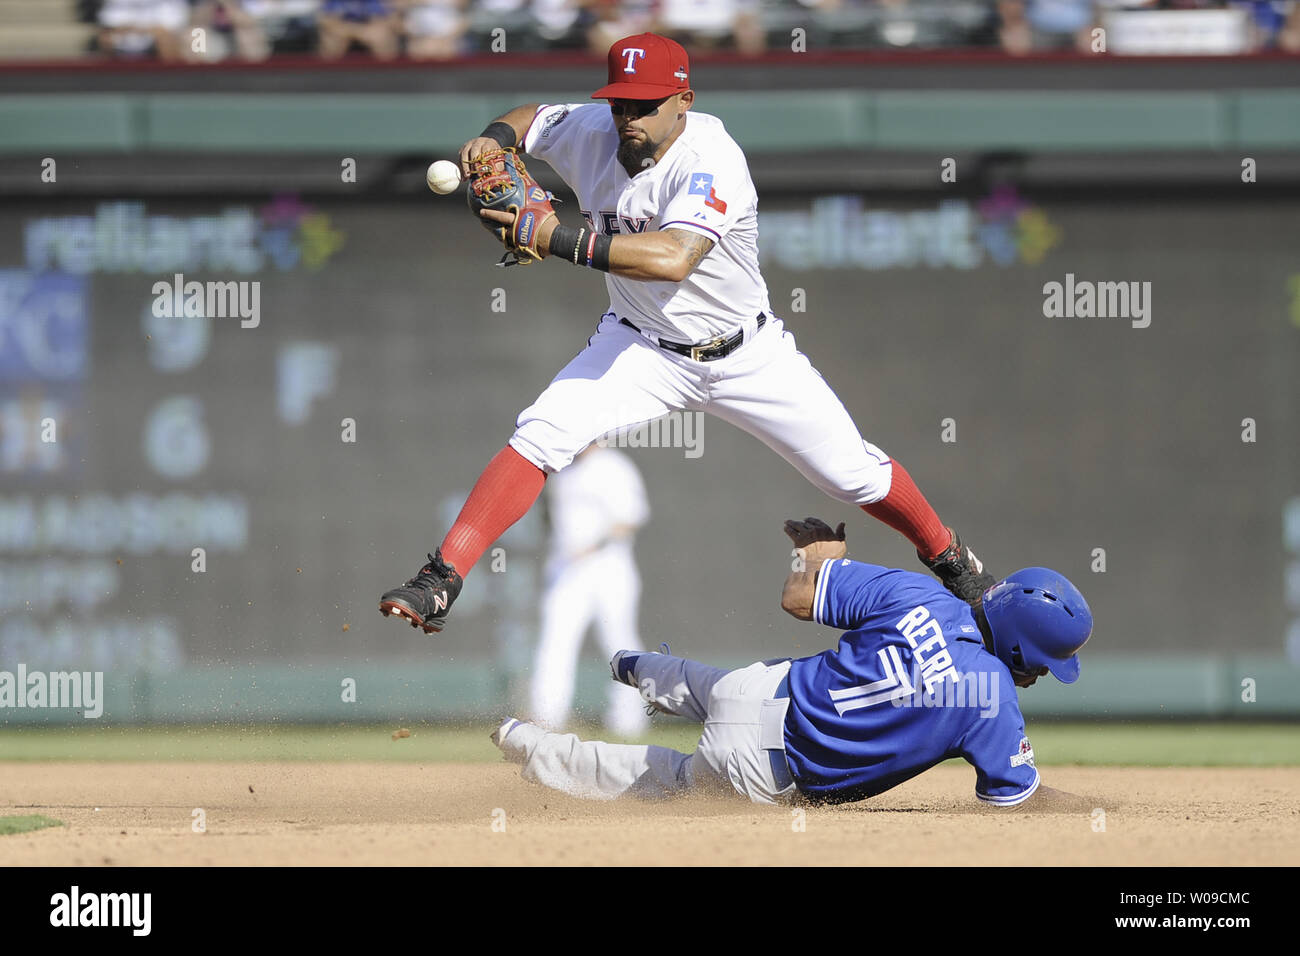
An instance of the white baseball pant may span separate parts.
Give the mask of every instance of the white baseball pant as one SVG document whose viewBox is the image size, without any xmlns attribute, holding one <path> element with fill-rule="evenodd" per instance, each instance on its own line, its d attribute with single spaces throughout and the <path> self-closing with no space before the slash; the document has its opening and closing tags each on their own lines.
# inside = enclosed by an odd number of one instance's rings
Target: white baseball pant
<svg viewBox="0 0 1300 956">
<path fill-rule="evenodd" d="M 607 312 L 586 347 L 555 378 L 535 403 L 521 413 L 509 443 L 520 455 L 550 474 L 562 470 L 587 444 L 615 429 L 649 422 L 675 410 L 708 412 L 750 433 L 772 448 L 824 493 L 843 502 L 861 505 L 877 502 L 888 494 L 892 472 L 889 457 L 864 439 L 839 399 L 774 316 L 755 336 L 726 358 L 703 363 L 662 349 Z"/>
<path fill-rule="evenodd" d="M 791 662 L 757 663 L 732 672 L 665 654 L 643 653 L 637 657 L 632 671 L 646 700 L 652 700 L 664 711 L 702 722 L 705 727 L 693 755 L 660 746 L 615 744 L 580 740 L 576 735 L 552 733 L 527 722 L 515 726 L 498 745 L 508 759 L 521 763 L 524 779 L 579 797 L 605 800 L 627 795 L 648 798 L 667 798 L 691 793 L 738 794 L 756 803 L 779 804 L 791 803 L 798 795 L 793 783 L 779 784 L 772 766 L 772 750 L 784 761 L 784 718 L 789 699 L 774 696 Z"/>
<path fill-rule="evenodd" d="M 641 583 L 630 547 L 608 547 L 557 569 L 543 597 L 541 636 L 536 655 L 530 689 L 532 719 L 545 727 L 563 728 L 570 716 L 579 651 L 588 628 L 594 623 L 596 636 L 608 656 L 623 648 L 641 650 L 636 627 Z M 637 736 L 645 731 L 649 721 L 639 697 L 614 684 L 610 689 L 605 724 L 612 732 L 625 736 Z"/>
</svg>

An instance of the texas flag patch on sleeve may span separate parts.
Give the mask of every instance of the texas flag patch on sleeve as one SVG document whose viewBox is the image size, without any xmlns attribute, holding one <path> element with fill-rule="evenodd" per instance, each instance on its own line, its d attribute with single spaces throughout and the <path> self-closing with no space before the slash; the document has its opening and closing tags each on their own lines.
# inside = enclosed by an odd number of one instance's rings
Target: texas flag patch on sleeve
<svg viewBox="0 0 1300 956">
<path fill-rule="evenodd" d="M 715 194 L 712 174 L 700 173 L 696 172 L 692 176 L 688 194 L 696 194 L 704 196 L 704 205 L 708 206 L 723 214 L 726 213 L 727 203 Z"/>
</svg>

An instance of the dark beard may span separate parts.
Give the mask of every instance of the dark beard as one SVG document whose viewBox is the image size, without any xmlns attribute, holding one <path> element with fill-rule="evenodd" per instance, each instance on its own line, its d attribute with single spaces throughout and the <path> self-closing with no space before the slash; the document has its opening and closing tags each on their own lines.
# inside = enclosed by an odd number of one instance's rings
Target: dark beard
<svg viewBox="0 0 1300 956">
<path fill-rule="evenodd" d="M 620 141 L 616 155 L 620 164 L 633 175 L 653 165 L 653 157 L 659 145 L 646 140 L 633 139 Z"/>
</svg>

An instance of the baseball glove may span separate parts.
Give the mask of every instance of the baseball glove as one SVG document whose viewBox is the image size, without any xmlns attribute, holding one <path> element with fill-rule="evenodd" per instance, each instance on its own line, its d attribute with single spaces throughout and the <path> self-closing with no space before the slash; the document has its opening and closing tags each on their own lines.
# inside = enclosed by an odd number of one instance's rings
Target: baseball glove
<svg viewBox="0 0 1300 956">
<path fill-rule="evenodd" d="M 507 251 L 498 265 L 527 264 L 542 258 L 536 247 L 536 238 L 543 224 L 556 215 L 551 204 L 555 197 L 536 183 L 529 174 L 522 159 L 514 148 L 487 150 L 473 160 L 467 197 L 469 207 L 489 231 L 505 245 Z M 482 208 L 514 214 L 514 220 L 511 226 L 478 217 Z"/>
</svg>

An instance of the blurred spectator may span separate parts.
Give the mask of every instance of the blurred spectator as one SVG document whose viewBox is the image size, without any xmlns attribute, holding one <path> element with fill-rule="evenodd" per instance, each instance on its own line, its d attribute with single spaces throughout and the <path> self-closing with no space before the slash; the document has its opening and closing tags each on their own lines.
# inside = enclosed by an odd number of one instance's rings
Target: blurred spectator
<svg viewBox="0 0 1300 956">
<path fill-rule="evenodd" d="M 475 0 L 470 24 L 471 47 L 499 52 L 535 52 L 549 49 L 582 48 L 586 42 L 587 27 L 594 15 L 587 9 L 595 0 Z"/>
<path fill-rule="evenodd" d="M 1228 5 L 1233 8 L 1245 9 L 1251 17 L 1256 49 L 1274 49 L 1293 53 L 1300 52 L 1300 4 L 1294 0 L 1233 0 Z"/>
<path fill-rule="evenodd" d="M 1121 49 L 1120 34 L 1108 32 L 1112 53 L 1168 53 L 1174 40 L 1219 44 L 1208 52 L 1231 53 L 1273 49 L 1300 54 L 1300 0 L 73 0 L 79 19 L 98 23 L 97 46 L 108 55 L 154 55 L 163 60 L 222 58 L 232 49 L 244 60 L 263 60 L 274 54 L 317 51 L 325 59 L 337 59 L 357 47 L 384 61 L 404 52 L 413 59 L 451 59 L 469 51 L 521 52 L 584 47 L 599 57 L 620 37 L 653 30 L 673 37 L 694 51 L 729 47 L 750 55 L 791 43 L 794 27 L 804 48 L 955 48 L 999 44 L 1010 55 L 1057 50 L 1093 51 L 1093 28 L 1133 12 L 1123 35 L 1133 48 Z M 206 27 L 209 47 L 191 55 L 188 27 Z M 1198 10 L 1231 18 L 1235 33 L 1220 29 L 1212 14 L 1174 13 Z M 1164 11 L 1170 11 L 1170 33 L 1163 32 Z M 1152 14 L 1139 21 L 1138 11 Z"/>
<path fill-rule="evenodd" d="M 589 0 L 587 7 L 591 21 L 587 31 L 587 47 L 593 54 L 603 57 L 607 55 L 609 49 L 616 41 L 625 37 L 651 31 L 655 25 L 655 9 L 657 0 Z"/>
<path fill-rule="evenodd" d="M 1275 38 L 1276 46 L 1283 51 L 1290 53 L 1300 53 L 1300 2 L 1291 2 L 1284 21 L 1277 32 Z"/>
<path fill-rule="evenodd" d="M 786 14 L 787 23 L 783 23 L 783 33 L 788 37 L 791 26 L 805 30 L 805 43 L 810 49 L 841 45 L 864 45 L 875 40 L 870 33 L 874 18 L 875 0 L 797 0 Z"/>
<path fill-rule="evenodd" d="M 583 43 L 586 15 L 580 0 L 532 0 L 530 11 L 533 29 L 544 44 L 552 48 L 580 47 Z"/>
<path fill-rule="evenodd" d="M 404 30 L 406 38 L 406 51 L 408 56 L 418 59 L 449 59 L 458 55 L 469 24 L 465 11 L 468 0 L 405 0 Z"/>
<path fill-rule="evenodd" d="M 997 19 L 992 0 L 783 0 L 779 5 L 764 8 L 764 17 L 770 37 L 783 46 L 790 42 L 790 30 L 797 27 L 805 30 L 806 48 L 846 47 L 903 49 L 968 47 L 996 43 Z"/>
<path fill-rule="evenodd" d="M 1080 52 L 1091 52 L 1091 31 L 1096 22 L 1096 12 L 1093 0 L 998 0 L 998 10 L 1001 21 L 1000 39 L 1003 49 L 1009 53 L 1019 55 L 1042 50 L 1076 49 Z"/>
<path fill-rule="evenodd" d="M 896 49 L 917 48 L 952 48 L 996 43 L 996 14 L 992 5 L 984 0 L 875 0 L 874 21 L 869 43 Z"/>
<path fill-rule="evenodd" d="M 319 0 L 213 0 L 211 22 L 218 28 L 224 24 L 233 35 L 235 50 L 241 58 L 249 60 L 264 60 L 273 53 L 294 53 L 315 51 L 316 45 L 316 15 L 320 4 Z"/>
<path fill-rule="evenodd" d="M 679 41 L 691 52 L 732 43 L 742 53 L 753 54 L 762 52 L 765 46 L 765 38 L 761 17 L 761 0 L 660 0 L 657 18 L 660 32 Z"/>
<path fill-rule="evenodd" d="M 100 50 L 106 54 L 143 55 L 152 51 L 161 61 L 175 61 L 181 58 L 180 32 L 189 23 L 189 7 L 185 0 L 106 0 L 98 13 Z"/>
<path fill-rule="evenodd" d="M 516 52 L 528 48 L 529 44 L 524 28 L 526 17 L 524 9 L 528 0 L 473 0 L 470 18 L 470 48 L 476 50 L 489 49 L 493 52 Z"/>
<path fill-rule="evenodd" d="M 364 48 L 379 60 L 395 59 L 399 51 L 399 20 L 393 0 L 323 0 L 318 20 L 319 38 L 319 54 L 326 59 L 337 59 L 343 57 L 354 42 Z"/>
</svg>

